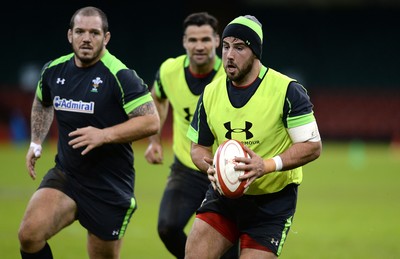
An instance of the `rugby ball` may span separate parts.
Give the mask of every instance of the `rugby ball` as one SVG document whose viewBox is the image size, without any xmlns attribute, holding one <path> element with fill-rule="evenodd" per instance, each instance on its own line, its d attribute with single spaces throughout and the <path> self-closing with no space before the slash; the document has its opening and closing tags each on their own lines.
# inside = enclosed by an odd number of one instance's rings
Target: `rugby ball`
<svg viewBox="0 0 400 259">
<path fill-rule="evenodd" d="M 225 196 L 229 198 L 237 198 L 243 195 L 246 190 L 245 190 L 244 186 L 247 181 L 239 181 L 238 177 L 246 173 L 245 171 L 238 171 L 234 170 L 234 166 L 240 163 L 234 161 L 234 157 L 249 157 L 249 156 L 243 147 L 243 144 L 239 141 L 230 139 L 222 143 L 215 152 L 213 162 L 216 173 L 215 175 L 217 188 L 220 193 Z"/>
</svg>

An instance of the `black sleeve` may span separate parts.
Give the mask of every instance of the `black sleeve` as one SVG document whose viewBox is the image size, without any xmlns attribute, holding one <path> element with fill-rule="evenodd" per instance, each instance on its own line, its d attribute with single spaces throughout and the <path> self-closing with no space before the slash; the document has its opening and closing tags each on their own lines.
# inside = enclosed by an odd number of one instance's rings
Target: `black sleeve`
<svg viewBox="0 0 400 259">
<path fill-rule="evenodd" d="M 198 133 L 198 139 L 197 144 L 199 144 L 205 146 L 212 146 L 215 140 L 215 138 L 210 129 L 207 122 L 207 115 L 204 109 L 203 102 L 203 95 L 202 93 L 198 101 L 197 107 L 192 120 L 191 125 Z"/>
<path fill-rule="evenodd" d="M 124 99 L 123 103 L 127 103 L 144 95 L 148 93 L 149 93 L 148 87 L 145 83 L 142 78 L 138 76 L 135 70 L 131 69 L 123 69 L 119 71 L 118 70 L 117 77 L 119 81 L 120 81 L 123 92 L 122 96 Z"/>
<path fill-rule="evenodd" d="M 302 85 L 297 82 L 293 81 L 289 85 L 287 89 L 284 106 L 283 111 L 283 115 L 282 120 L 286 128 L 287 126 L 287 119 L 291 117 L 295 117 L 308 114 L 312 112 L 313 106 L 307 93 L 307 91 Z"/>
<path fill-rule="evenodd" d="M 161 94 L 160 98 L 163 99 L 167 99 L 167 97 L 163 89 L 163 87 L 160 76 L 160 69 L 156 72 L 155 77 L 155 78 L 150 90 L 152 90 L 153 87 L 157 87 L 159 90 Z"/>
<path fill-rule="evenodd" d="M 53 100 L 52 102 L 51 96 L 50 89 L 47 83 L 48 73 L 46 73 L 48 67 L 52 61 L 48 61 L 43 67 L 41 73 L 41 77 L 39 83 L 40 90 L 42 94 L 42 98 L 41 103 L 44 105 L 42 106 L 48 107 L 53 105 Z"/>
</svg>

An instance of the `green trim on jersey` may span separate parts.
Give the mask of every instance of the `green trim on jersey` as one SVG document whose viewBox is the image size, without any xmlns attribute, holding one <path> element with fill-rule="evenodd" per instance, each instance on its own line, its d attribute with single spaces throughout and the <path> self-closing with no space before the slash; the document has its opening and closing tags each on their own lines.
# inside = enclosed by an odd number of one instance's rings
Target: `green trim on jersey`
<svg viewBox="0 0 400 259">
<path fill-rule="evenodd" d="M 74 54 L 75 53 L 72 53 L 65 55 L 58 58 L 50 62 L 49 62 L 48 66 L 44 68 L 41 72 L 41 76 L 36 87 L 36 95 L 41 102 L 43 97 L 42 95 L 42 92 L 40 88 L 42 84 L 42 77 L 45 70 L 53 66 L 66 62 L 71 59 L 71 58 Z"/>
<path fill-rule="evenodd" d="M 313 112 L 311 113 L 299 116 L 293 117 L 288 117 L 287 120 L 287 127 L 290 128 L 291 128 L 304 125 L 309 123 L 315 121 L 314 113 Z"/>
<path fill-rule="evenodd" d="M 153 101 L 151 94 L 152 93 L 148 93 L 144 95 L 127 103 L 123 106 L 126 113 L 128 114 L 136 108 L 145 103 Z"/>
<path fill-rule="evenodd" d="M 172 149 L 177 158 L 186 166 L 197 171 L 198 169 L 193 163 L 190 155 L 191 141 L 186 136 L 189 125 L 196 108 L 199 96 L 192 93 L 186 81 L 185 74 L 185 64 L 188 60 L 187 55 L 182 55 L 175 58 L 170 58 L 162 63 L 159 71 L 160 75 L 160 80 L 164 91 L 172 107 L 173 117 L 173 142 Z M 216 64 L 213 69 L 217 71 L 213 79 L 213 81 L 225 74 L 220 57 L 216 57 Z M 158 97 L 160 97 L 159 84 L 154 84 L 155 90 Z"/>
<path fill-rule="evenodd" d="M 128 69 L 125 64 L 124 64 L 118 59 L 114 56 L 115 55 L 110 54 L 108 50 L 105 50 L 105 52 L 101 60 L 108 69 L 110 69 L 111 73 L 115 75 L 121 70 L 124 69 Z"/>
<path fill-rule="evenodd" d="M 134 110 L 136 108 L 145 103 L 152 101 L 152 98 L 150 93 L 147 94 L 139 98 L 135 99 L 128 103 L 125 103 L 125 97 L 124 99 L 125 94 L 121 84 L 116 74 L 121 70 L 126 69 L 128 69 L 125 64 L 124 64 L 107 50 L 105 50 L 105 53 L 101 59 L 103 63 L 110 71 L 114 76 L 117 82 L 121 92 L 123 103 L 123 107 L 125 111 L 127 114 Z M 137 76 L 135 71 L 131 70 L 135 75 L 136 76 Z M 142 82 L 144 85 L 143 81 L 142 79 Z"/>
<path fill-rule="evenodd" d="M 66 62 L 71 59 L 74 55 L 74 53 L 72 53 L 62 56 L 51 62 L 47 68 L 49 68 L 56 65 Z"/>
<path fill-rule="evenodd" d="M 106 49 L 104 54 L 102 58 L 101 57 L 101 62 L 107 67 L 114 76 L 117 82 L 120 89 L 122 95 L 122 99 L 125 111 L 126 110 L 127 110 L 125 102 L 125 97 L 124 99 L 125 94 L 120 82 L 117 76 L 116 75 L 120 70 L 124 69 L 128 69 L 125 64 L 124 64 L 118 59 L 116 57 L 109 53 L 107 49 Z M 133 110 L 132 108 L 129 112 Z"/>
<path fill-rule="evenodd" d="M 184 66 L 185 68 L 189 67 L 190 63 L 189 57 L 188 59 L 187 56 L 183 55 L 186 57 L 184 61 Z"/>
<path fill-rule="evenodd" d="M 284 104 L 287 88 L 290 82 L 296 81 L 270 68 L 266 72 L 265 77 L 261 76 L 262 80 L 257 90 L 245 106 L 238 108 L 233 107 L 229 99 L 226 84 L 226 77 L 221 77 L 207 86 L 204 91 L 203 100 L 204 111 L 207 115 L 207 123 L 216 140 L 217 146 L 227 139 L 235 139 L 240 141 L 247 146 L 264 159 L 270 158 L 283 152 L 291 146 L 292 142 L 282 121 Z M 256 179 L 250 186 L 246 193 L 250 195 L 257 195 L 277 192 L 283 189 L 287 185 L 291 183 L 301 184 L 302 178 L 302 168 L 300 167 L 295 169 L 286 171 L 269 173 L 260 178 Z M 198 137 L 197 132 L 191 127 L 188 132 L 188 137 L 197 143 Z"/>
<path fill-rule="evenodd" d="M 131 199 L 131 203 L 129 209 L 128 209 L 123 221 L 122 225 L 119 232 L 118 239 L 121 239 L 124 235 L 126 231 L 126 229 L 129 223 L 131 217 L 133 213 L 136 209 L 137 208 L 137 204 L 135 198 L 132 197 Z"/>
<path fill-rule="evenodd" d="M 43 99 L 42 92 L 40 88 L 40 87 L 42 84 L 42 80 L 41 78 L 38 82 L 36 89 L 36 95 L 41 102 Z"/>
<path fill-rule="evenodd" d="M 261 80 L 266 73 L 268 69 L 267 67 L 266 69 L 266 67 L 262 65 L 260 71 L 259 76 L 258 76 Z"/>
</svg>

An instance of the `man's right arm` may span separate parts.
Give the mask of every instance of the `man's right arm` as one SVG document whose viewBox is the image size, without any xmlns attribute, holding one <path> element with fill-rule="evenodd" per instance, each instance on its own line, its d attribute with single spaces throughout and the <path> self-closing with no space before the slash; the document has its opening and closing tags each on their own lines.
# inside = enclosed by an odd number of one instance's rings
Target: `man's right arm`
<svg viewBox="0 0 400 259">
<path fill-rule="evenodd" d="M 41 102 L 36 95 L 32 104 L 31 117 L 31 142 L 41 145 L 48 133 L 52 123 L 54 115 L 54 111 L 53 106 L 44 107 Z"/>
<path fill-rule="evenodd" d="M 35 165 L 36 161 L 40 156 L 41 149 L 41 145 L 48 133 L 52 123 L 54 115 L 54 111 L 53 106 L 44 107 L 41 102 L 35 94 L 35 97 L 32 105 L 31 116 L 31 144 L 29 148 L 28 152 L 26 156 L 26 167 L 31 178 L 34 179 L 36 178 Z"/>
</svg>

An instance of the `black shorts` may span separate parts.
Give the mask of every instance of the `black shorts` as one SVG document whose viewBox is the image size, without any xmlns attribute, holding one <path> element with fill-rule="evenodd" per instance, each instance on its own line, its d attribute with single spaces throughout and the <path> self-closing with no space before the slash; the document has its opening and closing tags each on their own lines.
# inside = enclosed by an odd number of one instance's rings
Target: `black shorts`
<svg viewBox="0 0 400 259">
<path fill-rule="evenodd" d="M 176 157 L 174 162 L 169 169 L 171 169 L 161 202 L 159 212 L 159 225 L 172 225 L 178 228 L 184 228 L 188 221 L 200 206 L 205 197 L 205 194 L 208 189 L 208 186 L 211 184 L 206 174 L 194 169 L 189 168 L 181 163 Z"/>
<path fill-rule="evenodd" d="M 87 189 L 72 177 L 56 168 L 51 168 L 44 177 L 38 189 L 43 188 L 54 188 L 64 193 L 76 202 L 78 211 L 77 218 L 82 226 L 86 228 L 87 230 L 103 240 L 118 240 L 124 236 L 127 226 L 133 213 L 137 207 L 136 201 L 134 197 L 131 198 L 131 201 L 126 203 L 126 206 L 111 204 L 106 202 L 101 198 L 96 195 L 96 191 Z"/>
<path fill-rule="evenodd" d="M 198 217 L 206 221 L 229 240 L 233 243 L 242 237 L 250 238 L 263 247 L 279 256 L 292 223 L 296 208 L 298 184 L 290 184 L 277 193 L 260 195 L 245 195 L 237 199 L 230 199 L 220 195 L 217 191 L 214 191 L 211 186 L 206 194 L 206 199 L 197 211 Z M 207 212 L 217 213 L 228 220 L 216 222 L 213 218 L 208 216 Z M 252 247 L 257 249 L 257 246 Z M 203 217 L 202 213 L 205 213 Z"/>
</svg>

